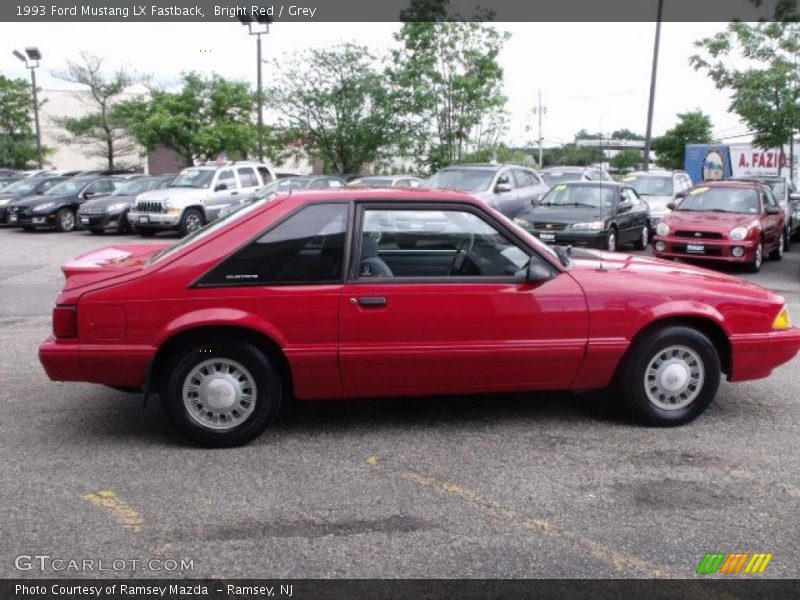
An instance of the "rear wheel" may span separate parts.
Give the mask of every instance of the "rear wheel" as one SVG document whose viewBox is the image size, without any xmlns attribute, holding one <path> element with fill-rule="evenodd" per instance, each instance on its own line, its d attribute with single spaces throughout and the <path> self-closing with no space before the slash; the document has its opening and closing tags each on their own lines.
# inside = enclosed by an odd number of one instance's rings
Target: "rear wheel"
<svg viewBox="0 0 800 600">
<path fill-rule="evenodd" d="M 102 228 L 89 228 L 90 233 L 98 235 L 104 234 L 105 230 Z"/>
<path fill-rule="evenodd" d="M 27 232 L 32 232 L 36 230 L 36 227 L 34 226 L 26 226 L 28 225 L 24 226 L 23 225 L 22 229 Z"/>
<path fill-rule="evenodd" d="M 746 267 L 749 272 L 754 273 L 759 272 L 763 261 L 763 244 L 760 240 L 755 252 L 754 259 Z"/>
<path fill-rule="evenodd" d="M 654 426 L 676 426 L 692 421 L 704 411 L 715 397 L 721 377 L 721 364 L 717 350 L 707 336 L 694 328 L 683 326 L 667 326 L 646 334 L 632 344 L 619 373 L 619 385 L 623 402 L 631 416 L 641 423 Z"/>
<path fill-rule="evenodd" d="M 157 230 L 139 227 L 138 226 L 137 231 L 141 237 L 151 237 L 155 236 Z"/>
<path fill-rule="evenodd" d="M 791 241 L 792 237 L 791 230 L 791 223 L 787 225 L 784 235 L 784 252 L 789 252 L 791 248 Z"/>
<path fill-rule="evenodd" d="M 606 250 L 610 252 L 615 252 L 617 245 L 617 232 L 616 228 L 612 227 L 609 231 L 606 241 Z"/>
<path fill-rule="evenodd" d="M 649 225 L 646 224 L 643 228 L 638 239 L 634 243 L 634 248 L 637 250 L 645 250 L 649 242 Z"/>
<path fill-rule="evenodd" d="M 55 219 L 55 229 L 60 232 L 70 232 L 75 229 L 76 225 L 75 213 L 70 208 L 63 208 L 57 211 Z"/>
<path fill-rule="evenodd" d="M 161 398 L 168 415 L 176 427 L 196 443 L 209 447 L 229 447 L 244 444 L 259 436 L 274 419 L 278 412 L 283 396 L 283 387 L 278 371 L 269 359 L 258 347 L 243 341 L 220 341 L 184 346 L 175 353 L 162 381 Z"/>
<path fill-rule="evenodd" d="M 182 237 L 192 233 L 198 230 L 203 226 L 204 222 L 203 216 L 199 210 L 195 209 L 187 209 L 184 213 L 179 226 L 179 232 Z"/>
</svg>

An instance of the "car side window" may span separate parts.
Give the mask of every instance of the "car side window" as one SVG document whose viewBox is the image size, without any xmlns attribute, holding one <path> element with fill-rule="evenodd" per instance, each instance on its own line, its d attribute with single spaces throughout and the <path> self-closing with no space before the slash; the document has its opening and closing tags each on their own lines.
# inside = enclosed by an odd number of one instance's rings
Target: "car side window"
<svg viewBox="0 0 800 600">
<path fill-rule="evenodd" d="M 770 190 L 766 189 L 762 193 L 763 198 L 765 206 L 769 206 L 778 207 L 779 205 Z"/>
<path fill-rule="evenodd" d="M 257 169 L 263 183 L 265 185 L 273 180 L 272 176 L 267 168 L 262 166 L 258 166 Z"/>
<path fill-rule="evenodd" d="M 624 188 L 623 193 L 626 199 L 630 201 L 633 207 L 637 207 L 640 201 L 634 190 L 630 188 Z"/>
<path fill-rule="evenodd" d="M 217 186 L 224 184 L 228 190 L 235 189 L 236 184 L 233 171 L 229 169 L 226 169 L 219 172 L 217 182 Z"/>
<path fill-rule="evenodd" d="M 258 179 L 253 168 L 251 167 L 241 167 L 237 169 L 237 173 L 239 177 L 240 185 L 243 188 L 258 187 Z"/>
<path fill-rule="evenodd" d="M 241 249 L 214 268 L 201 280 L 200 285 L 266 285 L 291 283 L 304 284 L 341 281 L 343 270 L 344 250 L 348 208 L 346 204 L 315 204 L 304 208 Z"/>
<path fill-rule="evenodd" d="M 515 187 L 521 188 L 528 187 L 535 185 L 534 180 L 530 173 L 521 169 L 513 169 L 513 175 L 516 185 Z"/>
<path fill-rule="evenodd" d="M 526 251 L 476 214 L 465 210 L 376 209 L 366 208 L 363 213 L 357 276 L 362 279 L 408 277 L 417 278 L 516 277 L 531 259 Z"/>
<path fill-rule="evenodd" d="M 316 179 L 312 180 L 308 186 L 309 189 L 324 189 L 328 188 L 328 180 L 324 179 Z"/>
<path fill-rule="evenodd" d="M 498 177 L 497 181 L 497 185 L 504 184 L 508 184 L 513 190 L 515 187 L 514 182 L 512 177 L 510 171 L 503 171 Z"/>
</svg>

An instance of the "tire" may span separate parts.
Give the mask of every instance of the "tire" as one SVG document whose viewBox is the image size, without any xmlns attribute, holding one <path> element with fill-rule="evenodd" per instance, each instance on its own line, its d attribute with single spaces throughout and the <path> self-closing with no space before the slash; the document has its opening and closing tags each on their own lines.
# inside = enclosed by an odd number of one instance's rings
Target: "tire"
<svg viewBox="0 0 800 600">
<path fill-rule="evenodd" d="M 268 427 L 278 413 L 284 394 L 284 388 L 280 376 L 270 360 L 259 348 L 248 342 L 220 340 L 186 345 L 175 352 L 161 380 L 160 396 L 166 412 L 175 427 L 198 445 L 217 448 L 238 446 L 252 441 Z M 209 393 L 208 386 L 215 381 L 221 383 Z M 185 390 L 193 381 L 197 390 Z"/>
<path fill-rule="evenodd" d="M 605 250 L 609 252 L 615 252 L 618 244 L 618 235 L 616 227 L 612 227 L 609 231 L 606 240 L 605 246 Z"/>
<path fill-rule="evenodd" d="M 782 260 L 785 248 L 785 237 L 782 235 L 779 240 L 778 247 L 769 254 L 770 260 L 778 261 Z"/>
<path fill-rule="evenodd" d="M 791 232 L 791 222 L 786 228 L 784 235 L 784 253 L 791 251 L 791 241 L 792 237 Z"/>
<path fill-rule="evenodd" d="M 751 273 L 757 273 L 760 271 L 763 260 L 763 241 L 759 241 L 757 248 L 756 253 L 754 260 L 750 263 L 746 265 L 746 270 Z"/>
<path fill-rule="evenodd" d="M 154 237 L 156 233 L 156 231 L 157 230 L 138 227 L 137 230 L 138 234 L 142 237 Z"/>
<path fill-rule="evenodd" d="M 36 231 L 36 227 L 34 226 L 29 226 L 25 225 L 27 226 L 22 226 L 22 229 L 27 232 L 32 232 Z"/>
<path fill-rule="evenodd" d="M 101 235 L 105 233 L 105 230 L 101 228 L 91 228 L 89 229 L 90 233 L 97 235 Z"/>
<path fill-rule="evenodd" d="M 182 238 L 183 237 L 197 230 L 204 225 L 204 219 L 202 213 L 196 209 L 189 209 L 185 210 L 180 222 L 178 230 Z"/>
<path fill-rule="evenodd" d="M 650 229 L 647 223 L 640 234 L 639 238 L 635 241 L 633 245 L 636 250 L 645 250 L 649 242 L 649 233 Z"/>
<path fill-rule="evenodd" d="M 721 378 L 721 364 L 717 350 L 707 336 L 694 328 L 683 326 L 666 326 L 645 334 L 634 342 L 629 349 L 618 374 L 618 385 L 622 402 L 629 415 L 642 424 L 659 427 L 678 426 L 692 421 L 705 411 L 715 397 Z M 685 378 L 684 386 L 673 389 L 667 386 L 681 386 L 681 378 Z"/>
<path fill-rule="evenodd" d="M 76 220 L 74 211 L 68 208 L 62 208 L 57 211 L 55 221 L 55 230 L 59 232 L 70 232 L 76 230 Z"/>
<path fill-rule="evenodd" d="M 119 218 L 117 229 L 118 233 L 123 234 L 129 234 L 134 232 L 130 222 L 128 218 L 127 212 L 124 212 Z"/>
</svg>

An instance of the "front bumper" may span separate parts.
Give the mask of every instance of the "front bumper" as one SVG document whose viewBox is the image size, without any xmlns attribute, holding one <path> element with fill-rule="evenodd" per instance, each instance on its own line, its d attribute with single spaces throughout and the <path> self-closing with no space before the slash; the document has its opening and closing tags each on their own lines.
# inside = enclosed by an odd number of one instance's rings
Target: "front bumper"
<svg viewBox="0 0 800 600">
<path fill-rule="evenodd" d="M 754 240 L 733 241 L 728 239 L 701 239 L 657 235 L 653 240 L 653 253 L 656 258 L 678 258 L 704 260 L 743 264 L 752 263 L 755 259 L 755 254 L 758 242 Z M 741 248 L 743 253 L 740 257 L 733 254 L 734 248 Z"/>
<path fill-rule="evenodd" d="M 800 328 L 793 327 L 788 329 L 759 334 L 743 334 L 731 336 L 732 356 L 732 368 L 729 377 L 729 381 L 742 381 L 758 379 L 769 376 L 775 368 L 793 359 L 800 351 Z"/>
<path fill-rule="evenodd" d="M 77 218 L 77 222 L 80 227 L 86 229 L 106 229 L 110 227 L 115 228 L 119 226 L 120 220 L 124 215 L 124 211 L 113 213 L 85 214 L 78 213 Z"/>
<path fill-rule="evenodd" d="M 7 220 L 9 225 L 21 227 L 44 227 L 51 228 L 55 227 L 56 219 L 56 213 L 41 213 L 25 212 L 23 213 L 10 214 Z"/>
<path fill-rule="evenodd" d="M 527 229 L 530 233 L 542 241 L 548 244 L 563 245 L 601 249 L 606 248 L 608 235 L 608 230 L 575 230 L 569 229 L 550 231 L 552 230 L 545 230 Z"/>
<path fill-rule="evenodd" d="M 128 213 L 128 219 L 133 227 L 143 229 L 169 229 L 176 228 L 180 221 L 180 214 L 164 213 L 143 213 L 132 210 Z"/>
</svg>

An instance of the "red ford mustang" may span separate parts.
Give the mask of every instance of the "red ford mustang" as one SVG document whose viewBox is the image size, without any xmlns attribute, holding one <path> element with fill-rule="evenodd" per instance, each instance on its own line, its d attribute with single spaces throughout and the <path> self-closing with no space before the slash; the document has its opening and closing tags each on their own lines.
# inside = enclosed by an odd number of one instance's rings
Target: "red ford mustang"
<svg viewBox="0 0 800 600">
<path fill-rule="evenodd" d="M 682 258 L 729 262 L 743 264 L 752 272 L 759 272 L 765 254 L 776 260 L 781 260 L 784 250 L 786 223 L 785 213 L 767 185 L 756 182 L 725 181 L 704 183 L 689 190 L 681 202 L 659 223 L 654 240 L 654 255 L 660 258 Z"/>
<path fill-rule="evenodd" d="M 67 280 L 53 314 L 54 334 L 40 347 L 40 358 L 51 380 L 95 382 L 115 387 L 158 392 L 171 419 L 190 438 L 203 445 L 228 446 L 249 442 L 266 428 L 288 394 L 301 399 L 467 393 L 509 390 L 592 390 L 615 384 L 631 415 L 648 425 L 684 424 L 703 412 L 715 395 L 723 372 L 731 382 L 762 378 L 800 351 L 800 330 L 790 326 L 783 297 L 748 283 L 698 268 L 639 257 L 548 248 L 490 208 L 468 196 L 445 191 L 352 190 L 305 192 L 254 203 L 174 244 L 108 247 L 76 258 L 63 267 Z"/>
</svg>

